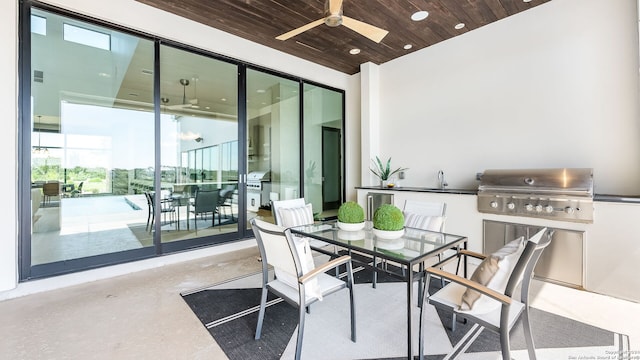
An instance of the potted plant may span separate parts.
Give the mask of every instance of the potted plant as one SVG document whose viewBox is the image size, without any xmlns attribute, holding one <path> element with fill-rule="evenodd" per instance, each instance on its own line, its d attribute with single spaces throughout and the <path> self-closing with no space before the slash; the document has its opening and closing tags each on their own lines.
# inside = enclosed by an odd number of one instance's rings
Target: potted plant
<svg viewBox="0 0 640 360">
<path fill-rule="evenodd" d="M 344 203 L 339 207 L 338 212 L 338 222 L 337 224 L 340 229 L 348 231 L 355 231 L 362 230 L 365 225 L 365 218 L 364 209 L 357 202 L 349 201 Z"/>
<path fill-rule="evenodd" d="M 391 176 L 399 172 L 407 170 L 407 168 L 402 168 L 400 167 L 394 170 L 391 170 L 391 158 L 389 158 L 384 165 L 377 155 L 374 161 L 372 158 L 373 167 L 370 167 L 370 171 L 379 178 L 382 187 L 393 187 L 395 184 L 387 182 L 390 180 Z"/>
<path fill-rule="evenodd" d="M 389 204 L 383 204 L 375 211 L 373 219 L 373 232 L 379 239 L 396 239 L 400 237 L 404 234 L 404 216 L 401 210 L 396 206 Z"/>
</svg>

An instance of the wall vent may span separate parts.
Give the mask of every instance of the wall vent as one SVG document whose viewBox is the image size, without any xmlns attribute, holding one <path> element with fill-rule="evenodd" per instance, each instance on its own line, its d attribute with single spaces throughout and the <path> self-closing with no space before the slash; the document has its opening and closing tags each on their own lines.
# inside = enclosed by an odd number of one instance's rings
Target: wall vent
<svg viewBox="0 0 640 360">
<path fill-rule="evenodd" d="M 43 83 L 44 78 L 44 74 L 43 71 L 35 70 L 34 69 L 33 80 L 34 82 Z"/>
</svg>

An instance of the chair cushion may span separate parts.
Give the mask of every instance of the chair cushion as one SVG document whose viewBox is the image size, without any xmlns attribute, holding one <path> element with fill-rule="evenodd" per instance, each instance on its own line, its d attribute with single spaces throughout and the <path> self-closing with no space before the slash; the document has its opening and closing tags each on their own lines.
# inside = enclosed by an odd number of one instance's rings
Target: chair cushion
<svg viewBox="0 0 640 360">
<path fill-rule="evenodd" d="M 405 221 L 405 226 L 415 228 L 426 230 L 435 231 L 441 231 L 442 226 L 444 222 L 444 216 L 430 216 L 422 215 L 415 213 L 404 211 Z"/>
<path fill-rule="evenodd" d="M 312 204 L 307 204 L 303 207 L 287 208 L 278 208 L 279 215 L 281 222 L 279 225 L 286 228 L 296 226 L 312 224 L 314 223 L 312 207 Z"/>
<path fill-rule="evenodd" d="M 315 268 L 314 260 L 312 255 L 308 238 L 301 238 L 293 235 L 294 244 L 300 261 L 301 269 L 303 275 Z M 274 270 L 277 279 L 286 284 L 296 289 L 298 288 L 298 278 L 296 275 L 276 267 Z M 316 279 L 312 279 L 305 284 L 305 292 L 308 296 L 315 297 L 321 300 L 322 296 Z"/>
<path fill-rule="evenodd" d="M 473 273 L 470 279 L 475 282 L 499 292 L 504 293 L 509 278 L 518 260 L 524 249 L 524 237 L 519 237 L 485 258 Z M 466 311 L 472 311 L 475 313 L 481 313 L 488 312 L 499 306 L 499 302 L 481 294 L 474 290 L 468 289 L 463 293 L 459 310 Z"/>
</svg>

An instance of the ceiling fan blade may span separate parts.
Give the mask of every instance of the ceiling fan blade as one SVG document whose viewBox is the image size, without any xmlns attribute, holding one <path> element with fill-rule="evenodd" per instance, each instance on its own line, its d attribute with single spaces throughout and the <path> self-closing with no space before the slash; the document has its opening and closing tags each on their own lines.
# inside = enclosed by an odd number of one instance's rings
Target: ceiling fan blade
<svg viewBox="0 0 640 360">
<path fill-rule="evenodd" d="M 342 24 L 348 28 L 364 36 L 377 43 L 379 43 L 388 33 L 388 31 L 377 27 L 346 16 L 342 16 Z"/>
<path fill-rule="evenodd" d="M 324 18 L 317 20 L 295 29 L 288 32 L 280 35 L 276 37 L 276 39 L 284 41 L 299 34 L 315 27 L 324 23 Z"/>
<path fill-rule="evenodd" d="M 339 14 L 342 7 L 343 0 L 329 0 L 329 13 L 332 14 Z"/>
</svg>

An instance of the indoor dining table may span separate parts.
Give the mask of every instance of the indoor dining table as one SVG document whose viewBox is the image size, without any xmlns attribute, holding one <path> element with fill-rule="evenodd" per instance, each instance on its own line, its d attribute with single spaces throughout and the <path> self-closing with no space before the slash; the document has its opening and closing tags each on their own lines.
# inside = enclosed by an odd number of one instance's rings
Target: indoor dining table
<svg viewBox="0 0 640 360">
<path fill-rule="evenodd" d="M 457 257 L 457 250 L 452 254 L 445 254 L 446 250 L 454 249 L 467 248 L 467 237 L 463 236 L 406 227 L 403 236 L 394 240 L 383 239 L 376 236 L 370 222 L 366 223 L 364 229 L 356 231 L 346 231 L 339 228 L 336 220 L 331 220 L 307 225 L 290 228 L 292 235 L 314 238 L 364 256 L 372 261 L 361 262 L 362 266 L 369 267 L 372 263 L 376 272 L 383 271 L 400 278 L 406 282 L 407 286 L 407 354 L 408 359 L 412 359 L 412 309 L 413 303 L 414 281 L 418 281 L 418 298 L 420 297 L 424 279 L 423 273 L 425 260 L 434 257 L 441 257 L 440 262 Z M 405 271 L 390 271 L 387 266 L 378 266 L 379 260 L 403 267 Z M 466 277 L 467 268 L 464 262 L 464 272 Z M 419 299 L 417 305 L 421 305 Z"/>
</svg>

